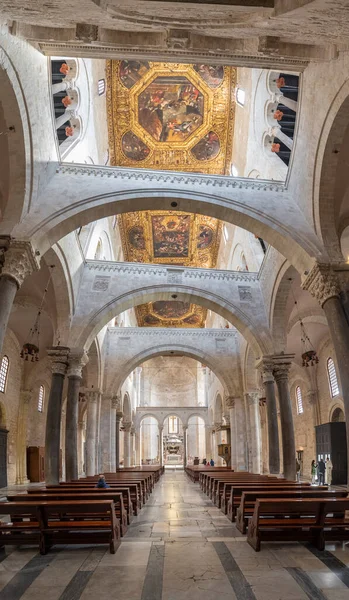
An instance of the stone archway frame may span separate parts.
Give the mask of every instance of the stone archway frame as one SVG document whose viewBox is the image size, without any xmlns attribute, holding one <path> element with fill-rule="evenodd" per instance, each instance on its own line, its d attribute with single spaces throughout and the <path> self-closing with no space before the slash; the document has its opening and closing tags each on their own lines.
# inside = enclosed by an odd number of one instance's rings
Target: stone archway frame
<svg viewBox="0 0 349 600">
<path fill-rule="evenodd" d="M 135 418 L 135 428 L 140 427 L 141 424 L 144 418 L 151 417 L 156 419 L 160 428 L 164 426 L 165 420 L 171 416 L 179 417 L 183 427 L 187 427 L 190 417 L 201 417 L 206 425 L 208 425 L 208 411 L 207 407 L 137 407 Z"/>
<path fill-rule="evenodd" d="M 339 216 L 335 214 L 336 184 L 336 174 L 342 154 L 342 145 L 349 123 L 349 81 L 347 80 L 338 91 L 331 104 L 325 120 L 317 149 L 317 153 L 314 176 L 313 197 L 313 217 L 317 233 L 321 239 L 332 262 L 343 262 L 343 257 L 340 245 L 340 236 L 342 232 L 339 228 L 345 226 L 343 218 L 341 224 L 337 220 Z"/>
<path fill-rule="evenodd" d="M 0 79 L 1 103 L 4 115 L 5 124 L 7 128 L 6 135 L 8 147 L 9 166 L 8 198 L 11 198 L 11 202 L 7 204 L 5 212 L 1 219 L 5 226 L 4 233 L 9 233 L 11 227 L 10 223 L 18 223 L 24 214 L 30 210 L 33 193 L 32 148 L 32 135 L 30 129 L 30 123 L 27 105 L 16 68 L 4 47 L 0 47 Z"/>
<path fill-rule="evenodd" d="M 140 304 L 162 300 L 170 300 L 172 295 L 176 293 L 178 301 L 187 301 L 204 306 L 220 315 L 234 326 L 247 340 L 253 349 L 256 356 L 272 353 L 272 344 L 268 330 L 265 323 L 257 322 L 235 305 L 220 296 L 200 290 L 191 286 L 167 284 L 147 286 L 143 288 L 135 289 L 131 292 L 119 297 L 115 297 L 108 303 L 98 309 L 84 321 L 76 321 L 76 328 L 72 330 L 72 337 L 70 341 L 70 346 L 77 347 L 85 347 L 87 350 L 100 330 L 116 316 L 121 313 Z"/>
<path fill-rule="evenodd" d="M 184 355 L 206 364 L 215 374 L 222 384 L 227 395 L 236 395 L 236 391 L 234 381 L 234 377 L 228 372 L 223 373 L 219 366 L 219 357 L 215 360 L 194 347 L 172 342 L 165 345 L 154 346 L 154 340 L 149 342 L 149 347 L 128 361 L 124 365 L 120 365 L 120 369 L 109 383 L 108 388 L 116 390 L 120 388 L 130 373 L 138 366 L 150 359 L 159 356 L 170 356 L 174 353 Z"/>
<path fill-rule="evenodd" d="M 311 269 L 315 259 L 326 261 L 321 244 L 305 216 L 285 184 L 270 181 L 186 173 L 172 173 L 142 169 L 124 169 L 116 167 L 102 167 L 67 164 L 58 165 L 57 171 L 49 181 L 37 203 L 35 216 L 16 227 L 14 232 L 17 238 L 31 238 L 36 249 L 43 253 L 54 243 L 78 227 L 101 218 L 125 212 L 144 210 L 178 210 L 207 215 L 235 224 L 261 237 L 287 257 L 302 275 Z M 47 197 L 51 197 L 51 202 L 47 204 Z"/>
</svg>

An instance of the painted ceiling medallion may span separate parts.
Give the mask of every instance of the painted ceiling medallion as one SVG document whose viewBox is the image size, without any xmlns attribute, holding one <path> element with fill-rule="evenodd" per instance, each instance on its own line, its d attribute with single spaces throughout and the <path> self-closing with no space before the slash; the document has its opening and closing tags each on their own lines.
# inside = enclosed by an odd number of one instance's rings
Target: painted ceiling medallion
<svg viewBox="0 0 349 600">
<path fill-rule="evenodd" d="M 122 214 L 118 218 L 125 260 L 131 262 L 144 262 L 193 267 L 212 268 L 216 266 L 217 256 L 221 234 L 221 222 L 211 217 L 180 212 L 170 211 L 146 211 Z M 204 327 L 206 316 L 206 311 L 203 307 L 177 300 L 163 300 L 142 305 L 136 308 L 136 313 L 139 326 L 166 327 Z"/>
<path fill-rule="evenodd" d="M 116 166 L 139 167 L 214 174 L 230 174 L 234 123 L 234 111 L 233 92 L 236 81 L 236 69 L 217 65 L 190 65 L 130 60 L 107 61 L 107 98 L 110 164 Z"/>
</svg>

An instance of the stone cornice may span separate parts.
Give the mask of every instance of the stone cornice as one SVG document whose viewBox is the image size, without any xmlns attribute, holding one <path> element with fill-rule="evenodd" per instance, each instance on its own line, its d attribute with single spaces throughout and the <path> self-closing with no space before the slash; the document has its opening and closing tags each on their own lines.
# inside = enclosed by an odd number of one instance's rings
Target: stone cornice
<svg viewBox="0 0 349 600">
<path fill-rule="evenodd" d="M 174 51 L 172 47 L 150 45 L 139 47 L 130 45 L 122 46 L 115 44 L 110 45 L 98 43 L 98 45 L 55 41 L 41 41 L 37 42 L 43 54 L 49 56 L 68 55 L 78 57 L 102 58 L 123 59 L 128 58 L 132 59 L 157 61 L 166 59 L 173 60 Z M 270 69 L 272 64 L 274 69 L 280 69 L 293 66 L 300 70 L 304 70 L 309 63 L 309 59 L 298 57 L 285 57 L 274 54 L 272 58 L 261 53 L 257 54 L 249 54 L 227 49 L 223 50 L 187 48 L 175 48 L 176 62 L 198 62 L 207 61 L 215 64 L 218 60 L 221 64 L 239 67 L 262 68 Z"/>
<path fill-rule="evenodd" d="M 57 168 L 56 173 L 71 175 L 91 176 L 109 179 L 131 180 L 140 182 L 163 183 L 167 183 L 172 186 L 177 185 L 191 186 L 197 188 L 217 187 L 225 190 L 239 189 L 280 193 L 287 189 L 284 183 L 275 181 L 225 176 L 217 176 L 189 173 L 177 173 L 166 171 L 143 169 L 133 169 L 118 167 L 102 167 L 98 166 L 61 163 Z"/>
<path fill-rule="evenodd" d="M 108 327 L 108 333 L 112 335 L 116 335 L 122 338 L 127 339 L 131 337 L 150 337 L 148 336 L 157 337 L 164 335 L 174 337 L 197 337 L 222 338 L 231 338 L 235 339 L 237 335 L 237 331 L 234 329 L 178 329 L 168 328 L 153 328 L 149 327 L 143 328 L 124 327 L 126 328 Z"/>
<path fill-rule="evenodd" d="M 240 281 L 249 282 L 258 280 L 258 273 L 250 272 L 244 272 L 214 269 L 205 269 L 201 268 L 168 266 L 124 262 L 120 263 L 111 261 L 104 261 L 86 260 L 86 269 L 93 271 L 137 274 L 140 275 L 153 275 L 166 277 L 170 274 L 180 273 L 184 279 L 211 279 L 229 281 Z"/>
</svg>

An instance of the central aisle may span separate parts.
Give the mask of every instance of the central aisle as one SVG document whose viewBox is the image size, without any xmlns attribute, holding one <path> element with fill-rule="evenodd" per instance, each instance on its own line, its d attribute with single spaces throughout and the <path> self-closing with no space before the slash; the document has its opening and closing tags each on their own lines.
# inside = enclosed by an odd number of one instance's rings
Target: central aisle
<svg viewBox="0 0 349 600">
<path fill-rule="evenodd" d="M 0 600 L 149 600 L 349 600 L 349 553 L 345 546 L 329 546 L 330 552 L 321 552 L 296 543 L 284 544 L 263 544 L 261 553 L 256 553 L 225 516 L 200 491 L 198 484 L 193 484 L 181 471 L 165 473 L 157 485 L 149 501 L 134 520 L 115 555 L 111 555 L 105 546 L 53 548 L 47 556 L 40 556 L 36 549 L 18 549 L 6 547 L 5 551 L 0 550 Z"/>
</svg>

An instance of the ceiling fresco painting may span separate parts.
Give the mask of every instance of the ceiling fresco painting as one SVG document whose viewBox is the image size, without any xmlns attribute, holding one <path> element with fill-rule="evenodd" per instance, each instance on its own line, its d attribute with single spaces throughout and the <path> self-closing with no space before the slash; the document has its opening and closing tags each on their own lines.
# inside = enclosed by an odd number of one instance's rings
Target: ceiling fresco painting
<svg viewBox="0 0 349 600">
<path fill-rule="evenodd" d="M 143 211 L 122 214 L 118 218 L 125 260 L 132 262 L 156 263 L 181 266 L 209 268 L 215 268 L 221 236 L 222 223 L 216 219 L 207 216 L 191 214 L 178 211 Z M 144 327 L 204 327 L 206 318 L 206 309 L 197 305 L 176 300 L 170 301 L 165 300 L 144 304 L 136 307 L 136 313 L 138 325 Z"/>
<path fill-rule="evenodd" d="M 236 82 L 236 68 L 198 64 L 192 65 L 125 60 L 121 61 L 107 61 L 107 103 L 110 164 L 116 166 L 139 167 L 214 174 L 230 174 L 234 124 L 235 104 L 233 99 Z"/>
</svg>

